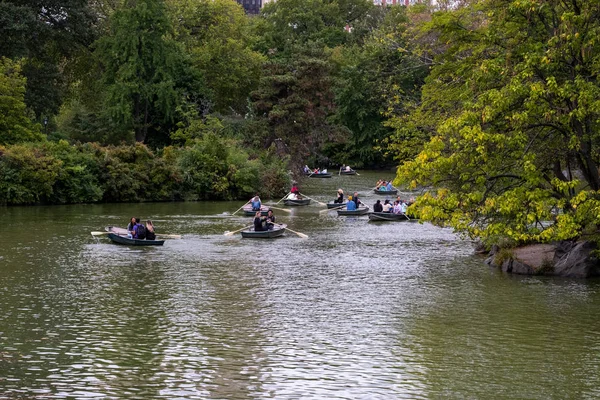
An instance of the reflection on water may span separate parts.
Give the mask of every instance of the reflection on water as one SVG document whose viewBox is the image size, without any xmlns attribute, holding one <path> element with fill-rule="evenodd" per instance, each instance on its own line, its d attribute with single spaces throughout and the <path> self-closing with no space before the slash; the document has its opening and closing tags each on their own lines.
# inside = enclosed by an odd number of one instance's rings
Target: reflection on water
<svg viewBox="0 0 600 400">
<path fill-rule="evenodd" d="M 249 218 L 229 215 L 241 205 L 234 202 L 101 205 L 1 209 L 0 267 L 0 399 L 25 398 L 239 399 L 272 398 L 284 399 L 497 398 L 594 398 L 599 396 L 598 360 L 600 287 L 596 281 L 568 281 L 531 277 L 509 277 L 483 267 L 481 259 L 473 256 L 471 243 L 460 240 L 451 231 L 416 222 L 372 223 L 366 217 L 342 218 L 317 206 L 301 207 L 277 216 L 292 229 L 310 235 L 304 240 L 291 233 L 274 241 L 242 240 L 239 235 L 227 237 L 222 234 L 249 224 Z M 93 238 L 88 234 L 107 225 L 124 225 L 133 214 L 152 218 L 161 232 L 184 234 L 182 240 L 168 240 L 163 247 L 141 248 L 113 245 L 105 238 Z M 301 190 L 319 201 L 330 201 L 339 185 L 347 191 L 359 190 L 367 205 L 380 198 L 366 190 L 379 176 L 362 172 L 360 177 L 340 177 L 305 182 Z"/>
</svg>

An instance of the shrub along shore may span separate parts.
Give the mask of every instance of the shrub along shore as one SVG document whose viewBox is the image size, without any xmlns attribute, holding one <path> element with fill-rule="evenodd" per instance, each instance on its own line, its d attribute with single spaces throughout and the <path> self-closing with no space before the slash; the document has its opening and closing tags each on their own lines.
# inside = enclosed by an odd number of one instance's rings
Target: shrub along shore
<svg viewBox="0 0 600 400">
<path fill-rule="evenodd" d="M 191 200 L 230 200 L 250 197 L 257 192 L 266 197 L 278 195 L 285 191 L 289 183 L 285 161 L 269 150 L 257 155 L 250 155 L 233 139 L 226 140 L 210 135 L 186 147 L 169 146 L 155 151 L 142 144 L 111 146 L 103 146 L 93 143 L 71 145 L 63 140 L 57 142 L 45 141 L 4 146 L 0 146 L 0 205 L 64 204 L 107 202 L 181 201 Z"/>
</svg>

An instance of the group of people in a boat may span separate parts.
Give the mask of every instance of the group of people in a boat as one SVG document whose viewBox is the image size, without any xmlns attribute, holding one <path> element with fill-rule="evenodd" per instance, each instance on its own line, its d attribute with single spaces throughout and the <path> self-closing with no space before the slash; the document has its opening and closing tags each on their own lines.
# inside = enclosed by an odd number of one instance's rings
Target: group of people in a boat
<svg viewBox="0 0 600 400">
<path fill-rule="evenodd" d="M 379 212 L 399 214 L 406 214 L 407 209 L 409 204 L 399 198 L 392 203 L 387 198 L 382 205 L 381 200 L 377 200 L 373 207 L 373 212 Z"/>
<path fill-rule="evenodd" d="M 275 217 L 273 212 L 270 208 L 266 216 L 262 216 L 261 211 L 257 211 L 254 218 L 253 223 L 254 227 L 254 231 L 264 231 L 273 230 L 276 221 L 276 217 Z"/>
<path fill-rule="evenodd" d="M 381 200 L 377 200 L 373 207 L 373 212 L 386 212 L 398 214 L 405 214 L 408 208 L 414 200 L 408 201 L 402 200 L 399 195 L 393 203 L 390 200 L 386 199 L 382 205 Z M 342 205 L 346 204 L 346 209 L 350 211 L 356 210 L 362 203 L 359 198 L 357 192 L 354 193 L 346 198 L 343 189 L 338 189 L 337 196 L 333 203 Z"/>
<path fill-rule="evenodd" d="M 322 173 L 324 174 L 328 172 L 327 169 L 322 169 L 318 168 L 312 169 L 306 165 L 303 168 L 303 172 L 308 175 L 316 174 L 320 174 Z"/>
<path fill-rule="evenodd" d="M 133 239 L 148 240 L 155 240 L 156 236 L 154 226 L 151 220 L 147 220 L 145 225 L 140 222 L 140 218 L 132 217 L 127 227 L 128 237 Z"/>
<path fill-rule="evenodd" d="M 391 181 L 379 180 L 376 185 L 375 190 L 384 191 L 390 191 L 394 189 Z"/>
<path fill-rule="evenodd" d="M 338 189 L 336 200 L 335 198 L 334 202 L 335 204 L 346 205 L 346 209 L 350 211 L 356 210 L 362 203 L 361 202 L 358 195 L 358 192 L 354 192 L 351 196 L 350 194 L 346 199 L 343 189 Z"/>
<path fill-rule="evenodd" d="M 346 200 L 346 198 L 343 189 L 338 189 L 336 200 L 335 198 L 334 203 L 339 204 L 344 204 Z M 353 205 L 357 206 L 361 204 L 362 204 L 359 199 L 358 196 L 358 192 L 354 192 L 353 195 L 348 196 L 348 201 L 352 200 L 355 204 Z"/>
<path fill-rule="evenodd" d="M 312 169 L 306 165 L 303 168 L 303 172 L 306 174 L 313 174 L 328 173 L 327 169 L 322 169 L 322 170 L 318 168 Z M 343 165 L 340 167 L 340 171 L 345 171 L 349 172 L 353 170 L 352 169 L 349 165 Z"/>
</svg>

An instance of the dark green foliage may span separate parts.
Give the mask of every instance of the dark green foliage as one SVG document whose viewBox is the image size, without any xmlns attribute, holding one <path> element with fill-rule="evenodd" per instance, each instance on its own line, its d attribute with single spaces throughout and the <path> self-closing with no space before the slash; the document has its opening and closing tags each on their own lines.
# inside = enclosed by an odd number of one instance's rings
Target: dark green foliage
<svg viewBox="0 0 600 400">
<path fill-rule="evenodd" d="M 144 145 L 102 147 L 94 144 L 70 145 L 65 141 L 32 143 L 0 148 L 0 204 L 8 205 L 29 204 L 56 204 L 108 202 L 171 201 L 184 200 L 248 198 L 257 191 L 266 197 L 283 193 L 289 184 L 284 161 L 269 152 L 262 152 L 258 158 L 251 159 L 235 140 L 221 138 L 208 133 L 204 139 L 196 139 L 190 147 L 180 148 L 167 147 L 157 154 Z"/>
<path fill-rule="evenodd" d="M 33 124 L 27 113 L 26 106 L 24 102 L 25 86 L 25 80 L 20 73 L 21 63 L 12 61 L 4 57 L 0 57 L 0 144 L 10 144 L 31 141 L 39 141 L 43 138 L 38 125 Z"/>
<path fill-rule="evenodd" d="M 395 130 L 388 120 L 394 121 L 404 118 L 419 100 L 421 87 L 429 69 L 414 53 L 407 30 L 410 23 L 405 7 L 391 7 L 386 10 L 383 20 L 376 30 L 365 39 L 364 45 L 344 49 L 334 55 L 335 62 L 339 65 L 335 90 L 337 107 L 336 120 L 350 130 L 350 137 L 344 148 L 333 157 L 340 163 L 349 163 L 358 167 L 370 166 L 375 167 L 390 166 L 393 158 L 384 151 L 386 142 Z"/>
<path fill-rule="evenodd" d="M 0 3 L 0 55 L 14 59 L 23 58 L 27 60 L 23 69 L 27 82 L 25 99 L 29 108 L 33 110 L 40 120 L 45 116 L 50 116 L 56 113 L 64 97 L 70 77 L 63 73 L 73 54 L 83 47 L 89 46 L 95 38 L 95 17 L 87 1 L 81 0 L 18 1 L 6 0 Z"/>
<path fill-rule="evenodd" d="M 257 28 L 260 38 L 257 45 L 265 54 L 288 57 L 295 53 L 294 47 L 303 46 L 309 43 L 317 43 L 322 47 L 333 48 L 347 43 L 360 41 L 376 21 L 372 16 L 380 14 L 372 2 L 367 0 L 279 0 L 268 4 L 264 8 Z M 359 28 L 351 35 L 343 30 L 346 25 Z"/>
<path fill-rule="evenodd" d="M 265 65 L 265 74 L 258 90 L 252 93 L 252 106 L 255 113 L 267 120 L 270 128 L 266 146 L 276 143 L 288 154 L 294 154 L 292 161 L 294 169 L 301 167 L 308 156 L 320 152 L 324 144 L 339 141 L 341 128 L 329 123 L 328 119 L 334 111 L 331 71 L 331 66 L 326 57 L 325 52 L 315 45 L 296 50 L 296 57 L 291 60 L 272 60 Z"/>
<path fill-rule="evenodd" d="M 53 156 L 46 154 L 43 148 L 38 148 L 31 144 L 22 144 L 6 148 L 0 147 L 0 188 L 0 204 L 31 204 L 41 202 L 45 199 L 52 197 L 54 185 L 61 169 L 61 162 Z"/>
<path fill-rule="evenodd" d="M 172 122 L 174 109 L 182 102 L 182 94 L 178 91 L 176 82 L 181 74 L 181 68 L 184 63 L 183 55 L 175 42 L 171 39 L 172 29 L 163 0 L 140 0 L 130 3 L 115 11 L 111 18 L 110 33 L 98 40 L 96 53 L 104 69 L 104 81 L 107 86 L 106 106 L 112 118 L 119 122 L 122 126 L 135 131 L 135 139 L 139 142 L 146 142 L 149 132 L 168 137 L 168 133 L 160 129 L 160 124 Z"/>
</svg>

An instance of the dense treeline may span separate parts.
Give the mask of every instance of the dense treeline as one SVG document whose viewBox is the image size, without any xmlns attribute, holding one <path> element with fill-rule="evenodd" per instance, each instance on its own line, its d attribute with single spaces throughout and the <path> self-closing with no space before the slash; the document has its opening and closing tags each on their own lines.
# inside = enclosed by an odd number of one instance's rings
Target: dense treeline
<svg viewBox="0 0 600 400">
<path fill-rule="evenodd" d="M 405 99 L 415 103 L 428 67 L 398 49 L 407 47 L 406 27 L 411 23 L 405 7 L 381 8 L 366 0 L 283 0 L 267 5 L 260 16 L 248 17 L 234 0 L 128 0 L 122 3 L 78 0 L 24 1 L 7 0 L 0 4 L 0 167 L 2 174 L 0 204 L 62 203 L 108 201 L 171 200 L 202 198 L 244 198 L 255 191 L 267 194 L 283 192 L 290 180 L 287 170 L 296 171 L 306 163 L 323 167 L 349 163 L 358 168 L 392 166 L 393 160 L 383 146 L 395 129 L 385 124 L 391 109 Z M 226 153 L 212 156 L 221 146 Z"/>
</svg>

